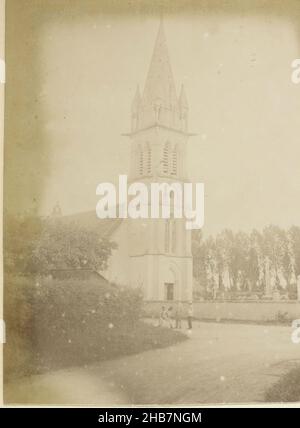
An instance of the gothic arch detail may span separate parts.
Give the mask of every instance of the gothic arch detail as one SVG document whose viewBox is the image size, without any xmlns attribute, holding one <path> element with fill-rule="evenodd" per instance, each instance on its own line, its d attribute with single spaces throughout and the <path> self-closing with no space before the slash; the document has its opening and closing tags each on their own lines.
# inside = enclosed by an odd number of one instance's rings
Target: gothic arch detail
<svg viewBox="0 0 300 428">
<path fill-rule="evenodd" d="M 137 175 L 142 176 L 148 176 L 152 174 L 152 153 L 151 146 L 149 142 L 148 142 L 144 144 L 139 144 L 137 150 Z"/>
</svg>

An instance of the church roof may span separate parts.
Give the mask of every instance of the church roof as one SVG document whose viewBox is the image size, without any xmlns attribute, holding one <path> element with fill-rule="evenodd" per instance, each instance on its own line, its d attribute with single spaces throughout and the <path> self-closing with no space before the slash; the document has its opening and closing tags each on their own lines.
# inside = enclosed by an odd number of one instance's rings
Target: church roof
<svg viewBox="0 0 300 428">
<path fill-rule="evenodd" d="M 103 238 L 110 238 L 114 231 L 118 228 L 122 221 L 122 219 L 117 218 L 113 219 L 109 218 L 105 219 L 99 219 L 96 215 L 95 209 L 94 211 L 90 211 L 73 214 L 59 217 L 59 221 L 68 224 L 75 224 L 79 227 L 93 231 L 97 231 Z"/>
<path fill-rule="evenodd" d="M 95 279 L 100 285 L 107 286 L 111 285 L 100 273 L 93 269 L 87 268 L 67 268 L 63 269 L 51 269 L 47 272 L 52 276 L 53 279 L 64 280 L 91 280 Z"/>
</svg>

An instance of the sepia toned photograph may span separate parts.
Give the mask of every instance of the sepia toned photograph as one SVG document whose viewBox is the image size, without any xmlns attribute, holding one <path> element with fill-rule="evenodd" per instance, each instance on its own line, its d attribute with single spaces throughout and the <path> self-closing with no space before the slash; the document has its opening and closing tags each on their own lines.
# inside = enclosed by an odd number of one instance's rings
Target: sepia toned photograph
<svg viewBox="0 0 300 428">
<path fill-rule="evenodd" d="M 0 340 L 3 345 L 3 398 L 4 406 L 95 406 L 99 408 L 213 406 L 284 406 L 300 404 L 300 39 L 300 2 L 296 0 L 109 0 L 5 0 L 5 57 L 1 63 L 1 85 L 4 93 L 3 206 L 3 317 L 0 321 Z M 132 416 L 101 413 L 98 422 L 119 422 L 130 426 Z M 201 422 L 201 414 L 187 414 L 180 422 Z M 175 422 L 173 417 L 155 422 Z"/>
</svg>

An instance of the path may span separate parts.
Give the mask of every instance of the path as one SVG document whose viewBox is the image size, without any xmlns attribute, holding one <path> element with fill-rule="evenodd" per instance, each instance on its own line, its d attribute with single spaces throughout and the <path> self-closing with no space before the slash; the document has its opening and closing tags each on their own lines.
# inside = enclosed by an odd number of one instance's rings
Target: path
<svg viewBox="0 0 300 428">
<path fill-rule="evenodd" d="M 195 323 L 191 339 L 168 348 L 151 351 L 131 356 L 87 366 L 86 368 L 75 368 L 32 377 L 23 382 L 9 385 L 6 390 L 6 401 L 73 404 L 121 405 L 126 404 L 190 404 L 262 402 L 266 388 L 276 381 L 280 375 L 300 361 L 300 345 L 293 344 L 291 340 L 291 328 L 284 326 L 265 326 L 259 325 L 206 323 Z"/>
</svg>

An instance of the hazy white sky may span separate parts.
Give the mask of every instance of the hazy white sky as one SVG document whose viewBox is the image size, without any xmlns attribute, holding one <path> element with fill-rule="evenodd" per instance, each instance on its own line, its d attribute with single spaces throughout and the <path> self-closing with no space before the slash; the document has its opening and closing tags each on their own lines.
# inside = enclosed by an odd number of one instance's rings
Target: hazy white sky
<svg viewBox="0 0 300 428">
<path fill-rule="evenodd" d="M 189 130 L 199 135 L 190 139 L 188 150 L 188 168 L 192 180 L 204 182 L 206 191 L 205 229 L 208 234 L 227 227 L 235 229 L 261 228 L 270 223 L 286 226 L 300 223 L 300 140 L 299 135 L 300 86 L 291 83 L 291 61 L 300 57 L 299 42 L 295 29 L 290 23 L 274 17 L 258 18 L 242 16 L 228 17 L 209 15 L 195 18 L 165 17 L 165 29 L 174 76 L 178 91 L 182 81 L 185 85 L 190 108 Z M 51 170 L 45 188 L 42 212 L 47 214 L 58 200 L 65 214 L 94 209 L 97 202 L 95 191 L 97 184 L 104 181 L 116 181 L 118 175 L 129 170 L 129 139 L 120 135 L 129 130 L 131 102 L 138 83 L 143 88 L 159 24 L 158 20 L 100 17 L 96 16 L 77 23 L 53 22 L 45 26 L 41 41 L 40 60 L 43 83 L 40 95 L 47 120 L 44 124 L 45 135 L 50 146 Z"/>
</svg>

